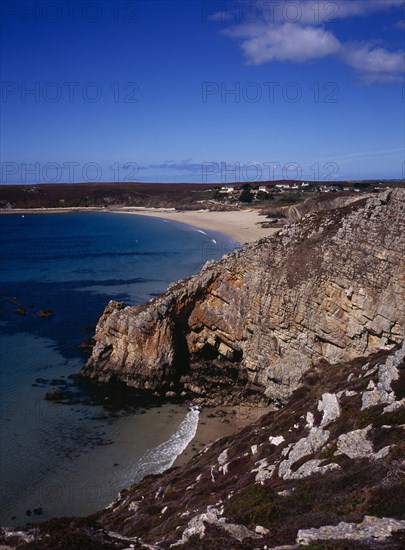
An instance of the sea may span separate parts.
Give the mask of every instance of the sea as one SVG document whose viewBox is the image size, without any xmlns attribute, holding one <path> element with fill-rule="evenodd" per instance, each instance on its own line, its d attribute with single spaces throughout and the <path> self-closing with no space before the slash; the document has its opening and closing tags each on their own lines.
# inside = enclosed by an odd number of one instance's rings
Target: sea
<svg viewBox="0 0 405 550">
<path fill-rule="evenodd" d="M 129 214 L 99 213 L 69 213 L 61 214 L 0 215 L 0 490 L 0 526 L 15 526 L 63 515 L 78 516 L 91 513 L 111 503 L 121 491 L 148 474 L 161 472 L 170 467 L 196 434 L 199 410 L 190 410 L 187 404 L 152 403 L 133 397 L 113 401 L 94 385 L 81 381 L 77 375 L 87 358 L 80 344 L 94 334 L 95 325 L 110 299 L 122 301 L 127 305 L 136 305 L 149 300 L 166 289 L 170 283 L 198 272 L 206 261 L 220 258 L 238 245 L 226 236 L 172 221 Z M 60 389 L 66 399 L 60 403 L 45 400 L 45 394 L 54 388 Z M 38 314 L 41 310 L 51 314 L 43 316 Z"/>
</svg>

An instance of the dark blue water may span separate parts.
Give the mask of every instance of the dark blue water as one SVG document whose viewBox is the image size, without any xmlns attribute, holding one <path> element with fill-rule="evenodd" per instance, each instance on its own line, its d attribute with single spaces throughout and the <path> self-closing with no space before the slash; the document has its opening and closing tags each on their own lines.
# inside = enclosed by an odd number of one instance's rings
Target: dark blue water
<svg viewBox="0 0 405 550">
<path fill-rule="evenodd" d="M 86 360 L 79 345 L 93 334 L 95 324 L 110 299 L 124 301 L 128 306 L 141 303 L 164 291 L 171 282 L 197 272 L 207 260 L 219 258 L 234 247 L 233 241 L 220 235 L 201 231 L 186 225 L 138 216 L 121 214 L 8 215 L 0 216 L 0 349 L 1 445 L 0 449 L 1 525 L 13 525 L 63 514 L 84 514 L 106 505 L 115 498 L 118 491 L 144 475 L 168 467 L 195 431 L 198 416 L 188 412 L 185 406 L 165 405 L 161 407 L 134 406 L 112 411 L 98 402 L 91 388 L 79 384 L 74 377 Z M 60 388 L 68 399 L 64 405 L 44 401 L 45 393 L 54 387 Z M 42 308 L 54 314 L 47 319 L 37 315 Z M 32 516 L 32 510 L 41 507 L 44 515 Z"/>
</svg>

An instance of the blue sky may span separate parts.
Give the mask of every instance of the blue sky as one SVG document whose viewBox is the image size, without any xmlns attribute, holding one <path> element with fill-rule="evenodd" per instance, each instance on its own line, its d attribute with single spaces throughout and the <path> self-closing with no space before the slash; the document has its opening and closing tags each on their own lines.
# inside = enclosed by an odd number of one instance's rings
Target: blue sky
<svg viewBox="0 0 405 550">
<path fill-rule="evenodd" d="M 404 0 L 207 1 L 47 0 L 1 0 L 1 145 L 2 183 L 20 183 L 102 181 L 219 182 L 268 180 L 284 178 L 317 179 L 405 178 Z"/>
</svg>

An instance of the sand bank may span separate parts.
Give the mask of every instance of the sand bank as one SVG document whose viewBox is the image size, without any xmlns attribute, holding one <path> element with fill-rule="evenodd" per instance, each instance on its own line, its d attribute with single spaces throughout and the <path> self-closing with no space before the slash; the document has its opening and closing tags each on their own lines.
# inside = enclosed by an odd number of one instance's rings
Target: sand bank
<svg viewBox="0 0 405 550">
<path fill-rule="evenodd" d="M 264 415 L 274 410 L 274 406 L 264 407 L 257 407 L 245 405 L 227 407 L 205 408 L 201 411 L 196 435 L 184 451 L 176 459 L 174 466 L 180 466 L 186 463 L 203 448 L 209 444 L 214 442 L 218 439 L 232 435 L 244 427 L 254 422 Z"/>
<path fill-rule="evenodd" d="M 193 211 L 177 211 L 173 209 L 163 209 L 123 208 L 119 209 L 109 210 L 118 213 L 130 213 L 152 217 L 156 217 L 183 223 L 202 229 L 214 231 L 224 234 L 241 244 L 253 242 L 263 237 L 275 234 L 280 228 L 262 228 L 261 223 L 266 222 L 266 218 L 259 215 L 258 211 L 254 210 L 223 211 L 209 211 L 205 210 Z"/>
</svg>

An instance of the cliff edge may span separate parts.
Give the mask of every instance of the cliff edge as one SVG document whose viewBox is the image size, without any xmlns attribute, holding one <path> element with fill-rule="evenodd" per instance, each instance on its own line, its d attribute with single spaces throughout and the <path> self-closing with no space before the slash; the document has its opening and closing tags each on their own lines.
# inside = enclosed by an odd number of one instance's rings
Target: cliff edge
<svg viewBox="0 0 405 550">
<path fill-rule="evenodd" d="M 118 381 L 143 390 L 164 392 L 168 390 L 185 391 L 209 400 L 213 393 L 241 386 L 245 392 L 263 394 L 274 400 L 285 401 L 297 387 L 304 372 L 321 362 L 332 365 L 367 356 L 380 350 L 390 350 L 404 339 L 405 315 L 405 190 L 395 189 L 335 210 L 308 214 L 297 223 L 288 226 L 272 237 L 264 239 L 226 256 L 220 262 L 208 262 L 198 275 L 172 285 L 165 293 L 141 306 L 115 309 L 112 303 L 97 325 L 94 350 L 81 375 L 101 382 Z"/>
</svg>

